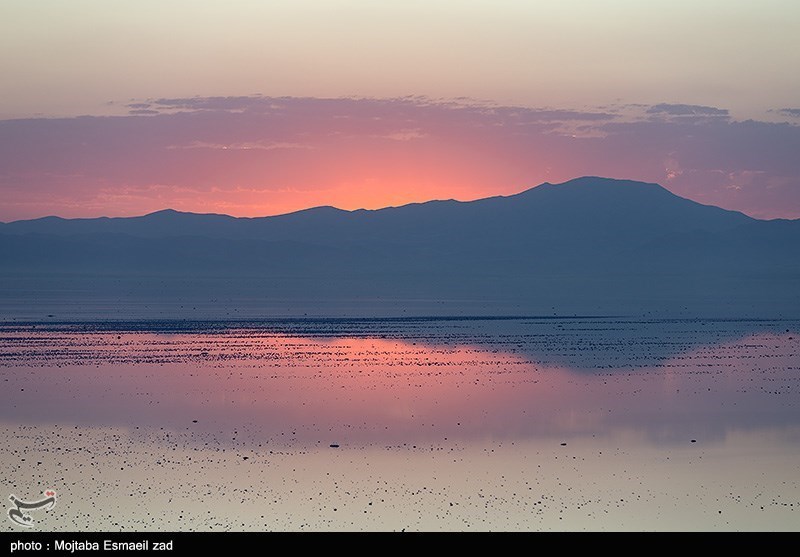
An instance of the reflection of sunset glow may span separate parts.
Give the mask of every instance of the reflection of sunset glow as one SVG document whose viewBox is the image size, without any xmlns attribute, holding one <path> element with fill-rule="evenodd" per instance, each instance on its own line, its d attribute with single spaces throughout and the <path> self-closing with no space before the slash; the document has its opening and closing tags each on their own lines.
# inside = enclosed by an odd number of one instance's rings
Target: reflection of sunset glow
<svg viewBox="0 0 800 557">
<path fill-rule="evenodd" d="M 472 437 L 516 438 L 606 434 L 610 428 L 643 430 L 663 442 L 703 426 L 711 437 L 722 435 L 731 417 L 731 400 L 741 409 L 759 408 L 759 419 L 767 419 L 776 410 L 766 392 L 782 392 L 792 387 L 780 370 L 790 369 L 793 361 L 788 335 L 754 334 L 738 340 L 681 351 L 662 361 L 632 370 L 621 359 L 611 368 L 601 362 L 583 361 L 586 370 L 556 363 L 536 363 L 572 353 L 565 345 L 552 352 L 515 340 L 510 346 L 436 341 L 426 336 L 404 338 L 392 332 L 370 336 L 297 336 L 254 329 L 229 329 L 216 334 L 170 334 L 143 332 L 101 333 L 64 332 L 57 334 L 58 349 L 49 348 L 47 336 L 10 332 L 0 350 L 0 358 L 11 366 L 17 357 L 28 363 L 13 376 L 29 385 L 25 391 L 48 403 L 59 420 L 94 423 L 183 426 L 190 415 L 199 418 L 196 430 L 226 428 L 245 423 L 257 425 L 255 436 L 277 439 L 291 431 L 292 439 L 314 442 L 333 437 L 346 443 L 381 442 L 389 443 Z M 770 391 L 754 391 L 748 380 L 753 358 L 765 356 L 781 369 L 768 370 L 773 384 Z M 28 365 L 65 367 L 64 373 L 43 375 Z M 19 417 L 27 412 L 23 406 L 11 410 Z M 616 355 L 617 340 L 608 345 Z"/>
<path fill-rule="evenodd" d="M 791 505 L 796 500 L 797 434 L 797 325 L 687 321 L 541 320 L 331 320 L 311 319 L 239 326 L 215 323 L 109 324 L 0 324 L 0 377 L 6 397 L 0 405 L 1 439 L 15 457 L 2 462 L 9 477 L 62 477 L 66 496 L 71 488 L 82 514 L 112 516 L 114 521 L 173 529 L 198 524 L 227 526 L 231 515 L 246 529 L 447 528 L 533 529 L 638 527 L 649 530 L 705 527 L 791 529 L 796 522 Z M 152 508 L 176 509 L 171 522 L 153 523 Z M 75 527 L 70 516 L 57 527 Z"/>
</svg>

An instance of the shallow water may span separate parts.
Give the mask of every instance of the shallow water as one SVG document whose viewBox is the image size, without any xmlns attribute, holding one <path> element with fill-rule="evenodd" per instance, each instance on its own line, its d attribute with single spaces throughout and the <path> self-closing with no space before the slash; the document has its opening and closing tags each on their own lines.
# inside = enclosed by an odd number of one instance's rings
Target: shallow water
<svg viewBox="0 0 800 557">
<path fill-rule="evenodd" d="M 58 493 L 57 507 L 32 513 L 37 529 L 54 530 L 796 530 L 800 514 L 800 322 L 745 320 L 632 320 L 620 318 L 533 318 L 501 319 L 355 319 L 201 322 L 6 323 L 0 326 L 0 420 L 2 424 L 1 490 L 32 501 L 48 488 Z M 6 519 L 1 529 L 18 528 Z"/>
</svg>

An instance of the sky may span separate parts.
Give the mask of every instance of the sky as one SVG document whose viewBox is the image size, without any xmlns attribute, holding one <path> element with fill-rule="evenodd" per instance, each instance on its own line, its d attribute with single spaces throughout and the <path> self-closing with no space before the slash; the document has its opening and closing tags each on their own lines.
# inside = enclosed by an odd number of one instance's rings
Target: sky
<svg viewBox="0 0 800 557">
<path fill-rule="evenodd" d="M 800 3 L 793 0 L 740 1 L 522 0 L 336 0 L 249 1 L 103 0 L 5 0 L 0 9 L 0 222 L 55 214 L 66 217 L 131 216 L 167 208 L 248 216 L 276 214 L 324 204 L 352 210 L 450 198 L 464 200 L 515 193 L 547 181 L 556 183 L 587 174 L 657 182 L 679 195 L 763 218 L 800 218 Z"/>
</svg>

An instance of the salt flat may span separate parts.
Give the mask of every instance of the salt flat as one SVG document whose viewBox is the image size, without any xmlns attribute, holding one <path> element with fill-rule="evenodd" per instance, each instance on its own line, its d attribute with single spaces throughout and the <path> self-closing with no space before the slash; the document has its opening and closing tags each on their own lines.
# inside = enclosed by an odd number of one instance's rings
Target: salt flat
<svg viewBox="0 0 800 557">
<path fill-rule="evenodd" d="M 266 321 L 115 321 L 68 323 L 6 323 L 0 326 L 0 419 L 3 423 L 0 467 L 3 495 L 35 501 L 48 488 L 58 493 L 55 509 L 30 512 L 39 530 L 795 530 L 800 509 L 800 322 L 791 320 L 656 320 L 602 317 L 570 318 L 521 317 L 506 319 L 289 319 Z M 6 519 L 1 529 L 19 529 Z"/>
</svg>

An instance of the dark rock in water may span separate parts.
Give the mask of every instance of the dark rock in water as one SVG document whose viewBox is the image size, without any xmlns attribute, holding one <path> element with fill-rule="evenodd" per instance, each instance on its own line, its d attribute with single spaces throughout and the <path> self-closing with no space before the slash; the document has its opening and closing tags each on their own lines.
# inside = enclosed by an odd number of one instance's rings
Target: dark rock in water
<svg viewBox="0 0 800 557">
<path fill-rule="evenodd" d="M 565 446 L 568 444 L 565 442 L 560 444 L 562 445 L 560 446 Z"/>
<path fill-rule="evenodd" d="M 691 442 L 692 443 L 696 443 L 696 439 L 692 439 Z"/>
<path fill-rule="evenodd" d="M 339 444 L 330 444 L 330 447 L 333 448 L 339 448 Z"/>
<path fill-rule="evenodd" d="M 198 420 L 192 420 L 192 423 L 198 423 Z"/>
</svg>

